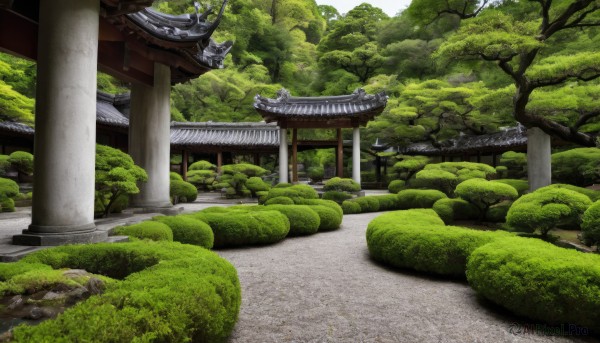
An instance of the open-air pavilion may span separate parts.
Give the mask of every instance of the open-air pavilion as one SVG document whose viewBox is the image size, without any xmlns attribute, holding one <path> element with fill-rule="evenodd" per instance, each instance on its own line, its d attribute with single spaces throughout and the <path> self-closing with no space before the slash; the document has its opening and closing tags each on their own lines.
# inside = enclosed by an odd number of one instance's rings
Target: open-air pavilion
<svg viewBox="0 0 600 343">
<path fill-rule="evenodd" d="M 129 135 L 129 151 L 135 162 L 147 171 L 149 178 L 139 194 L 132 199 L 132 206 L 147 208 L 169 207 L 170 113 L 169 104 L 171 84 L 194 78 L 212 69 L 221 67 L 225 56 L 232 46 L 232 42 L 217 44 L 210 38 L 220 21 L 226 3 L 212 22 L 207 20 L 211 8 L 201 14 L 174 16 L 159 13 L 148 8 L 154 1 L 138 0 L 59 0 L 55 1 L 18 0 L 14 1 L 0 1 L 0 50 L 37 61 L 36 130 L 34 145 L 36 156 L 34 175 L 35 190 L 32 208 L 32 222 L 28 229 L 13 238 L 14 244 L 35 245 L 56 245 L 69 243 L 102 241 L 106 238 L 106 232 L 97 232 L 94 222 L 94 162 L 96 138 L 96 79 L 97 69 L 132 83 Z"/>
</svg>

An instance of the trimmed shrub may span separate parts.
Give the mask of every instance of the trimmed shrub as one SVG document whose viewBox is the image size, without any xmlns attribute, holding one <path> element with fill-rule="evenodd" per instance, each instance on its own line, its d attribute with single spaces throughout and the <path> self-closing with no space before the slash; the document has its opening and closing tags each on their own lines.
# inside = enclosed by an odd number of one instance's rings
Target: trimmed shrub
<svg viewBox="0 0 600 343">
<path fill-rule="evenodd" d="M 590 245 L 596 245 L 600 246 L 600 200 L 592 204 L 583 214 L 581 227 L 582 229 L 582 237 L 585 244 Z"/>
<path fill-rule="evenodd" d="M 456 187 L 455 194 L 461 198 L 468 201 L 478 208 L 480 213 L 479 220 L 484 220 L 489 208 L 494 205 L 506 200 L 512 200 L 518 197 L 517 189 L 507 184 L 491 182 L 483 179 L 470 179 L 461 183 Z"/>
<path fill-rule="evenodd" d="M 443 221 L 447 224 L 454 222 L 454 220 L 477 219 L 479 215 L 479 210 L 472 204 L 463 199 L 457 199 L 443 198 L 438 200 L 433 204 L 432 208 Z"/>
<path fill-rule="evenodd" d="M 319 232 L 332 231 L 337 230 L 340 226 L 344 215 L 339 213 L 330 207 L 323 205 L 308 205 L 311 209 L 317 213 L 320 219 L 320 224 L 318 230 Z"/>
<path fill-rule="evenodd" d="M 278 183 L 278 184 L 273 187 L 276 188 L 286 188 L 294 186 L 290 183 Z"/>
<path fill-rule="evenodd" d="M 529 185 L 527 180 L 513 179 L 499 179 L 495 180 L 491 181 L 494 182 L 506 184 L 511 186 L 517 190 L 519 196 L 520 196 L 526 193 L 529 189 Z"/>
<path fill-rule="evenodd" d="M 423 272 L 464 278 L 465 274 L 467 258 L 475 249 L 502 237 L 508 237 L 512 234 L 501 231 L 479 231 L 457 227 L 446 226 L 432 209 L 420 209 L 419 210 L 397 211 L 384 214 L 374 219 L 369 223 L 366 234 L 368 248 L 372 258 L 384 264 L 399 268 L 408 268 Z"/>
<path fill-rule="evenodd" d="M 272 198 L 271 198 L 266 201 L 265 204 L 266 205 L 273 205 L 277 204 L 282 205 L 294 205 L 294 201 L 290 198 L 285 196 L 280 196 Z"/>
<path fill-rule="evenodd" d="M 0 200 L 4 200 L 5 199 L 14 197 L 18 195 L 19 193 L 19 188 L 18 184 L 14 181 L 10 179 L 2 178 L 0 178 Z"/>
<path fill-rule="evenodd" d="M 212 170 L 190 170 L 187 175 L 187 182 L 191 183 L 198 189 L 204 191 L 209 191 L 214 189 L 214 185 L 217 177 L 217 173 Z"/>
<path fill-rule="evenodd" d="M 266 210 L 272 210 L 280 212 L 286 216 L 290 223 L 289 236 L 310 235 L 318 232 L 320 225 L 320 215 L 309 206 L 303 205 L 270 205 L 263 208 Z"/>
<path fill-rule="evenodd" d="M 335 202 L 330 200 L 316 199 L 293 198 L 295 204 L 302 205 L 319 205 L 328 207 L 335 211 L 340 217 L 340 219 L 343 215 L 343 211 L 340 205 Z"/>
<path fill-rule="evenodd" d="M 571 190 L 552 185 L 546 187 L 540 188 L 534 192 L 524 195 L 513 203 L 507 214 L 507 224 L 515 230 L 519 231 L 532 233 L 539 229 L 542 236 L 546 236 L 549 230 L 561 224 L 574 226 L 572 228 L 579 228 L 581 217 L 585 211 L 592 203 L 587 196 Z"/>
<path fill-rule="evenodd" d="M 509 151 L 502 154 L 499 162 L 500 166 L 503 166 L 506 170 L 506 178 L 514 178 L 518 179 L 522 178 L 527 177 L 527 153 L 520 153 L 512 151 Z"/>
<path fill-rule="evenodd" d="M 320 197 L 319 196 L 315 189 L 308 185 L 304 184 L 299 184 L 295 185 L 292 185 L 294 186 L 287 188 L 298 192 L 299 196 L 300 197 L 306 199 L 317 199 Z"/>
<path fill-rule="evenodd" d="M 260 191 L 256 193 L 256 194 L 258 198 L 258 203 L 260 204 L 264 204 L 266 201 L 268 195 L 268 191 Z"/>
<path fill-rule="evenodd" d="M 552 154 L 552 171 L 553 179 L 559 182 L 581 186 L 586 186 L 600 182 L 600 169 L 598 166 L 600 159 L 600 148 L 578 148 L 558 153 Z"/>
<path fill-rule="evenodd" d="M 193 162 L 188 168 L 189 171 L 202 170 L 216 170 L 216 165 L 204 160 Z"/>
<path fill-rule="evenodd" d="M 559 188 L 561 188 L 571 190 L 587 196 L 589 197 L 591 201 L 595 201 L 600 200 L 600 191 L 598 191 L 591 189 L 580 187 L 575 186 L 567 184 L 554 184 L 546 187 Z"/>
<path fill-rule="evenodd" d="M 361 190 L 361 188 L 359 184 L 353 180 L 348 178 L 343 178 L 335 177 L 325 182 L 323 189 L 325 191 L 353 192 L 357 192 Z"/>
<path fill-rule="evenodd" d="M 211 228 L 214 234 L 214 247 L 219 248 L 241 246 L 272 244 L 280 241 L 286 237 L 290 229 L 290 224 L 286 216 L 277 211 L 261 211 L 235 210 L 226 211 L 221 213 L 201 211 L 191 215 L 192 217 L 206 222 Z"/>
<path fill-rule="evenodd" d="M 0 200 L 0 207 L 2 212 L 15 212 L 15 203 L 13 199 L 11 198 L 7 198 L 3 200 Z"/>
<path fill-rule="evenodd" d="M 291 185 L 293 186 L 278 187 L 272 188 L 269 192 L 266 199 L 267 201 L 272 198 L 279 197 L 297 198 L 312 199 L 318 199 L 318 194 L 311 186 L 307 185 Z"/>
<path fill-rule="evenodd" d="M 406 182 L 403 180 L 394 180 L 390 182 L 388 186 L 388 191 L 391 193 L 396 194 L 400 191 L 404 189 L 405 189 Z"/>
<path fill-rule="evenodd" d="M 516 238 L 505 238 L 476 249 L 468 259 L 467 276 L 469 283 L 480 295 L 501 306 L 519 315 L 555 324 L 570 323 L 596 330 L 600 329 L 600 267 L 600 256 L 578 252 L 574 250 L 560 248 L 536 239 Z"/>
<path fill-rule="evenodd" d="M 486 214 L 485 220 L 489 222 L 493 222 L 500 223 L 506 222 L 506 217 L 509 210 L 513 203 L 512 201 L 504 201 L 500 203 L 490 207 Z"/>
<path fill-rule="evenodd" d="M 454 174 L 443 170 L 427 169 L 418 172 L 415 177 L 416 181 L 420 188 L 434 189 L 439 190 L 443 192 L 448 195 L 451 194 L 454 189 L 458 183 L 458 177 Z"/>
<path fill-rule="evenodd" d="M 182 202 L 185 203 L 193 202 L 197 199 L 198 191 L 194 185 L 188 182 L 183 181 L 171 180 L 170 185 L 170 195 L 172 198 L 174 203 Z"/>
<path fill-rule="evenodd" d="M 323 194 L 322 199 L 335 201 L 336 203 L 341 204 L 345 201 L 349 199 L 352 199 L 354 197 L 350 194 L 345 192 L 335 191 L 329 191 L 324 193 Z"/>
<path fill-rule="evenodd" d="M 150 221 L 146 221 L 138 223 L 127 226 L 119 226 L 113 229 L 113 235 L 124 235 L 141 239 L 147 239 L 155 241 L 173 241 L 173 233 L 169 226 L 165 224 L 160 222 Z"/>
<path fill-rule="evenodd" d="M 393 166 L 393 170 L 396 174 L 399 179 L 405 180 L 409 180 L 416 173 L 424 168 L 430 161 L 429 157 L 423 156 L 400 156 L 403 160 L 398 162 Z M 397 193 L 396 191 L 392 193 Z"/>
<path fill-rule="evenodd" d="M 384 195 L 370 196 L 368 197 L 373 198 L 377 200 L 379 204 L 379 211 L 384 211 L 395 210 L 399 209 L 400 202 L 399 201 L 398 196 L 393 194 L 389 194 L 391 195 Z"/>
<path fill-rule="evenodd" d="M 171 172 L 169 173 L 170 177 L 170 180 L 180 181 L 184 181 L 181 175 L 175 172 Z"/>
<path fill-rule="evenodd" d="M 351 201 L 344 201 L 341 206 L 343 211 L 343 214 L 356 214 L 361 213 L 361 207 L 358 203 Z"/>
<path fill-rule="evenodd" d="M 259 177 L 250 177 L 246 182 L 245 186 L 251 191 L 252 195 L 252 196 L 256 197 L 258 192 L 270 191 L 270 184 L 264 181 Z"/>
<path fill-rule="evenodd" d="M 496 169 L 496 173 L 498 177 L 503 178 L 507 178 L 508 176 L 508 171 L 507 167 L 503 166 L 498 166 L 494 169 Z"/>
<path fill-rule="evenodd" d="M 0 154 L 0 177 L 4 177 L 8 173 L 11 168 L 10 158 L 8 155 L 4 155 Z"/>
<path fill-rule="evenodd" d="M 466 180 L 474 178 L 479 178 L 490 179 L 496 176 L 496 169 L 484 163 L 464 162 L 442 162 L 444 163 L 429 164 L 423 169 L 428 170 L 442 170 L 456 175 L 459 183 Z"/>
<path fill-rule="evenodd" d="M 214 240 L 214 235 L 209 225 L 199 220 L 194 219 L 187 216 L 180 215 L 176 216 L 158 216 L 153 218 L 153 220 L 167 225 L 171 229 L 173 236 L 173 241 L 187 244 L 196 245 L 209 249 L 213 248 Z"/>
<path fill-rule="evenodd" d="M 400 209 L 423 208 L 431 208 L 435 202 L 440 199 L 447 198 L 446 194 L 440 191 L 436 190 L 427 190 L 408 189 L 399 192 L 397 196 L 399 201 L 398 208 Z"/>
<path fill-rule="evenodd" d="M 265 169 L 255 165 L 246 163 L 240 163 L 238 164 L 231 164 L 222 166 L 222 172 L 226 174 L 234 175 L 240 173 L 245 175 L 248 177 L 254 177 L 258 176 L 258 177 L 266 175 L 269 172 Z"/>
<path fill-rule="evenodd" d="M 19 172 L 28 175 L 32 175 L 33 173 L 34 156 L 30 153 L 22 151 L 15 151 L 9 155 L 9 161 L 13 167 Z"/>
<path fill-rule="evenodd" d="M 361 213 L 375 212 L 379 211 L 380 207 L 379 202 L 375 197 L 369 196 L 367 196 L 363 197 L 358 197 L 348 201 L 358 203 L 361 209 Z"/>
<path fill-rule="evenodd" d="M 216 342 L 225 340 L 233 329 L 238 316 L 241 300 L 241 290 L 236 271 L 231 264 L 211 251 L 197 247 L 169 242 L 134 242 L 130 243 L 61 246 L 36 252 L 13 265 L 26 265 L 22 270 L 50 267 L 57 269 L 63 268 L 84 269 L 93 273 L 125 280 L 112 282 L 103 294 L 91 297 L 70 308 L 54 319 L 49 319 L 35 326 L 21 325 L 14 329 L 14 340 L 20 342 L 49 342 L 58 340 L 68 342 L 121 342 L 144 341 L 177 342 L 189 341 L 202 342 Z"/>
<path fill-rule="evenodd" d="M 321 165 L 317 167 L 312 167 L 308 169 L 308 173 L 307 174 L 313 183 L 320 182 L 323 180 L 324 176 L 324 169 Z"/>
</svg>

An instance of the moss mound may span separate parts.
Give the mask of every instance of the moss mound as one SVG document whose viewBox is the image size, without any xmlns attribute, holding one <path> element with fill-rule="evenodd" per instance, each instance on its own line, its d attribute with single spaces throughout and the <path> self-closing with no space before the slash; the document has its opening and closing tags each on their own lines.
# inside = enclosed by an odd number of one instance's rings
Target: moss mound
<svg viewBox="0 0 600 343">
<path fill-rule="evenodd" d="M 117 227 L 113 230 L 113 234 L 118 235 L 124 235 L 141 239 L 147 239 L 155 241 L 173 241 L 173 233 L 169 226 L 163 223 L 150 221 L 146 221 L 126 226 L 121 226 Z"/>
<path fill-rule="evenodd" d="M 179 242 L 187 244 L 196 245 L 209 249 L 213 248 L 214 240 L 214 235 L 209 225 L 199 220 L 194 219 L 187 216 L 179 215 L 177 216 L 158 216 L 153 218 L 153 220 L 167 225 L 171 230 L 173 234 L 173 241 Z"/>
</svg>

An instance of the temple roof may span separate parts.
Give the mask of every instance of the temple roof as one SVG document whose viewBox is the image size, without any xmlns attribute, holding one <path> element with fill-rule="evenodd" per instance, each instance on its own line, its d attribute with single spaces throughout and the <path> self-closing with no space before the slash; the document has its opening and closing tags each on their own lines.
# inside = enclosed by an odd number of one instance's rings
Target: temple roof
<svg viewBox="0 0 600 343">
<path fill-rule="evenodd" d="M 228 148 L 232 149 L 241 148 L 244 150 L 263 149 L 276 150 L 279 146 L 279 128 L 275 124 L 257 123 L 215 123 L 211 122 L 193 123 L 189 123 L 171 122 L 171 143 L 172 147 L 205 149 L 216 148 Z"/>
<path fill-rule="evenodd" d="M 473 136 L 463 136 L 443 142 L 440 147 L 435 147 L 429 142 L 414 143 L 400 149 L 399 153 L 415 155 L 436 155 L 457 154 L 469 152 L 481 152 L 504 151 L 520 147 L 525 147 L 527 144 L 527 134 L 525 126 L 519 126 L 508 128 L 498 132 L 490 134 Z"/>
<path fill-rule="evenodd" d="M 126 98 L 128 103 L 129 97 L 126 95 L 113 95 L 102 92 L 97 92 L 96 115 L 96 120 L 97 124 L 102 124 L 107 126 L 111 126 L 125 128 L 129 128 L 129 119 L 114 106 L 119 103 L 125 100 L 122 99 Z"/>
<path fill-rule="evenodd" d="M 368 94 L 362 89 L 358 89 L 350 95 L 336 96 L 308 97 L 297 97 L 291 96 L 287 90 L 283 89 L 277 92 L 277 98 L 273 99 L 263 97 L 259 95 L 255 96 L 254 108 L 262 115 L 266 122 L 283 121 L 327 121 L 343 119 L 352 121 L 353 126 L 360 125 L 364 125 L 385 109 L 388 97 L 384 92 L 373 95 Z"/>
<path fill-rule="evenodd" d="M 15 133 L 20 135 L 29 136 L 29 135 L 33 136 L 34 132 L 33 128 L 27 125 L 21 123 L 8 121 L 1 121 L 0 124 L 0 131 L 3 132 Z"/>
</svg>

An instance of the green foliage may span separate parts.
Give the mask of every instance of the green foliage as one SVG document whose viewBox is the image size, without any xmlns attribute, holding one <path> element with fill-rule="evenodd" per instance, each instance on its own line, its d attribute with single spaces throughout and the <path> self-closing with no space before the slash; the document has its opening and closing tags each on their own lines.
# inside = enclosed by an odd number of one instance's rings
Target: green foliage
<svg viewBox="0 0 600 343">
<path fill-rule="evenodd" d="M 183 181 L 183 179 L 181 175 L 175 172 L 170 172 L 169 174 L 171 182 L 172 181 Z"/>
<path fill-rule="evenodd" d="M 0 178 L 0 200 L 3 200 L 17 196 L 19 193 L 19 188 L 18 184 L 14 181 L 10 179 L 2 178 Z"/>
<path fill-rule="evenodd" d="M 412 176 L 422 169 L 429 163 L 430 159 L 425 156 L 400 156 L 404 159 L 396 163 L 393 167 L 394 172 L 399 176 L 397 177 L 405 181 L 409 180 Z M 397 192 L 391 192 L 396 194 Z"/>
<path fill-rule="evenodd" d="M 529 189 L 529 185 L 527 180 L 515 179 L 499 179 L 495 180 L 492 180 L 492 182 L 502 183 L 508 185 L 509 185 L 516 189 L 519 195 L 520 196 L 526 193 Z"/>
<path fill-rule="evenodd" d="M 335 177 L 325 182 L 323 189 L 325 191 L 353 192 L 357 192 L 361 189 L 359 184 L 353 180 L 348 178 L 343 178 Z"/>
<path fill-rule="evenodd" d="M 375 197 L 369 196 L 365 196 L 363 197 L 358 197 L 351 200 L 349 200 L 349 202 L 353 202 L 359 204 L 360 208 L 360 213 L 376 212 L 380 210 L 380 207 L 379 202 Z"/>
<path fill-rule="evenodd" d="M 234 175 L 240 173 L 245 175 L 248 177 L 258 177 L 266 175 L 268 171 L 258 166 L 251 164 L 244 163 L 235 164 L 225 165 L 222 166 L 222 173 L 227 174 Z"/>
<path fill-rule="evenodd" d="M 178 202 L 188 203 L 193 202 L 197 199 L 198 191 L 196 187 L 192 184 L 186 181 L 170 180 L 170 195 L 174 203 L 180 203 Z"/>
<path fill-rule="evenodd" d="M 11 198 L 5 198 L 7 199 L 0 200 L 0 208 L 2 212 L 15 212 L 15 201 Z"/>
<path fill-rule="evenodd" d="M 308 205 L 313 211 L 317 213 L 320 219 L 320 223 L 318 229 L 319 232 L 333 231 L 338 229 L 340 226 L 343 218 L 343 213 L 341 214 L 337 211 L 329 206 L 321 205 Z M 338 207 L 340 206 L 336 204 Z"/>
<path fill-rule="evenodd" d="M 308 173 L 307 174 L 309 178 L 310 178 L 312 182 L 320 182 L 323 180 L 324 176 L 324 168 L 321 166 L 315 166 L 317 167 L 312 167 L 308 169 Z"/>
<path fill-rule="evenodd" d="M 335 201 L 336 203 L 341 204 L 345 201 L 354 197 L 350 194 L 345 192 L 337 191 L 328 191 L 323 193 L 322 198 L 322 199 Z"/>
<path fill-rule="evenodd" d="M 265 206 L 264 209 L 277 211 L 283 214 L 288 218 L 290 225 L 289 236 L 311 235 L 319 231 L 320 223 L 320 215 L 309 206 L 303 205 L 286 205 L 273 205 Z"/>
<path fill-rule="evenodd" d="M 253 196 L 257 197 L 257 192 L 261 192 L 268 191 L 271 189 L 270 184 L 264 181 L 259 177 L 251 177 L 247 180 L 246 185 L 246 187 L 251 191 Z"/>
<path fill-rule="evenodd" d="M 474 250 L 499 238 L 510 236 L 507 232 L 499 232 L 479 231 L 457 227 L 446 226 L 433 210 L 429 209 L 421 210 L 396 211 L 380 215 L 369 223 L 366 234 L 368 248 L 372 258 L 387 265 L 399 268 L 408 268 L 434 274 L 464 278 L 466 269 L 467 258 Z"/>
<path fill-rule="evenodd" d="M 424 168 L 425 170 L 444 171 L 451 173 L 457 176 L 458 182 L 459 183 L 466 180 L 475 178 L 490 179 L 496 176 L 496 169 L 484 163 L 464 162 L 442 162 L 444 163 L 429 164 Z"/>
<path fill-rule="evenodd" d="M 208 191 L 213 189 L 216 181 L 217 175 L 216 171 L 210 170 L 193 170 L 188 172 L 187 176 L 188 182 L 192 184 L 197 188 L 204 191 Z"/>
<path fill-rule="evenodd" d="M 435 170 L 432 169 L 428 170 L 421 170 L 416 174 L 415 178 L 419 187 L 423 188 L 440 190 L 449 196 L 451 194 L 458 183 L 458 179 L 456 175 L 452 173 L 442 170 Z"/>
<path fill-rule="evenodd" d="M 304 205 L 318 205 L 327 207 L 335 211 L 339 216 L 341 222 L 341 218 L 343 215 L 343 211 L 340 205 L 335 202 L 330 200 L 318 199 L 293 198 L 295 204 Z"/>
<path fill-rule="evenodd" d="M 361 206 L 357 202 L 349 201 L 344 201 L 341 206 L 342 206 L 343 212 L 344 215 L 349 214 L 357 214 L 362 212 Z"/>
<path fill-rule="evenodd" d="M 467 268 L 467 277 L 470 285 L 482 296 L 520 316 L 528 317 L 533 320 L 540 320 L 553 324 L 571 323 L 595 330 L 600 329 L 600 313 L 596 310 L 600 296 L 600 257 L 554 246 L 548 243 L 533 239 L 517 238 L 505 238 L 479 248 L 473 252 L 469 258 Z"/>
<path fill-rule="evenodd" d="M 116 235 L 124 235 L 141 239 L 149 239 L 155 241 L 173 241 L 173 233 L 169 226 L 160 222 L 146 221 L 126 226 L 119 226 L 114 229 L 113 234 Z"/>
<path fill-rule="evenodd" d="M 32 154 L 27 152 L 21 151 L 15 151 L 9 155 L 9 161 L 14 168 L 21 173 L 28 175 L 33 175 L 33 168 L 34 158 Z"/>
<path fill-rule="evenodd" d="M 277 197 L 267 198 L 269 199 L 264 202 L 265 205 L 277 205 L 275 204 L 284 205 L 293 205 L 294 201 L 289 197 L 285 196 L 275 196 Z"/>
<path fill-rule="evenodd" d="M 316 191 L 310 186 L 301 184 L 295 185 L 284 185 L 280 184 L 270 190 L 266 198 L 266 201 L 273 198 L 280 197 L 296 198 L 313 199 L 318 199 L 318 195 Z"/>
<path fill-rule="evenodd" d="M 287 235 L 290 229 L 290 223 L 286 216 L 277 211 L 265 211 L 251 212 L 239 210 L 230 210 L 223 212 L 211 212 L 201 211 L 191 215 L 194 218 L 204 221 L 212 228 L 214 235 L 214 247 L 219 248 L 241 246 L 272 244 L 283 240 Z"/>
<path fill-rule="evenodd" d="M 447 197 L 443 192 L 436 190 L 425 190 L 408 189 L 399 192 L 397 196 L 399 203 L 399 209 L 424 208 L 431 208 L 435 202 L 439 200 Z"/>
<path fill-rule="evenodd" d="M 216 165 L 204 160 L 193 162 L 188 168 L 189 171 L 198 170 L 216 170 Z"/>
<path fill-rule="evenodd" d="M 10 157 L 7 155 L 1 155 L 0 153 L 0 177 L 6 176 L 7 172 L 11 169 L 11 164 L 9 160 Z"/>
<path fill-rule="evenodd" d="M 432 208 L 437 214 L 446 224 L 450 224 L 454 222 L 454 220 L 464 220 L 477 219 L 479 216 L 479 209 L 474 206 L 474 205 L 463 199 L 455 198 L 454 199 L 448 198 L 443 198 L 438 200 L 433 204 Z"/>
<path fill-rule="evenodd" d="M 105 218 L 110 213 L 115 202 L 119 198 L 125 195 L 130 195 L 139 193 L 138 182 L 146 182 L 148 177 L 144 169 L 134 164 L 133 160 L 130 156 L 119 150 L 107 146 L 96 144 L 95 178 L 96 196 L 95 202 L 99 207 Z"/>
<path fill-rule="evenodd" d="M 592 204 L 584 213 L 582 217 L 582 225 L 581 223 L 583 241 L 588 245 L 600 245 L 600 200 Z"/>
<path fill-rule="evenodd" d="M 578 148 L 558 153 L 552 154 L 552 170 L 553 178 L 557 181 L 563 183 L 571 184 L 579 186 L 587 186 L 600 181 L 600 149 L 598 148 Z"/>
<path fill-rule="evenodd" d="M 581 194 L 585 195 L 590 198 L 593 202 L 599 200 L 600 200 L 600 191 L 595 190 L 581 187 L 574 186 L 569 184 L 555 184 L 551 187 L 558 188 L 562 188 L 577 192 Z"/>
<path fill-rule="evenodd" d="M 592 203 L 588 197 L 575 191 L 560 187 L 560 185 L 553 185 L 541 188 L 532 193 L 527 194 L 516 200 L 510 208 L 507 214 L 507 224 L 515 230 L 518 231 L 531 233 L 539 230 L 542 236 L 546 236 L 549 230 L 559 225 L 568 225 L 572 228 L 578 228 L 581 222 L 581 217 L 585 211 Z"/>
<path fill-rule="evenodd" d="M 489 222 L 493 222 L 502 223 L 506 222 L 506 217 L 509 210 L 513 203 L 512 201 L 504 201 L 490 207 L 486 214 L 485 220 Z"/>
<path fill-rule="evenodd" d="M 461 198 L 468 201 L 478 208 L 480 214 L 479 219 L 483 221 L 490 207 L 503 201 L 508 200 L 513 200 L 518 197 L 517 190 L 513 187 L 506 184 L 488 181 L 483 179 L 470 179 L 461 183 L 456 187 L 455 194 Z"/>
<path fill-rule="evenodd" d="M 14 340 L 22 342 L 47 342 L 56 340 L 105 342 L 124 341 L 165 341 L 178 342 L 183 341 L 216 342 L 225 340 L 232 331 L 238 316 L 241 300 L 241 289 L 235 270 L 231 264 L 214 253 L 202 248 L 176 243 L 147 241 L 115 244 L 73 245 L 42 250 L 27 256 L 17 264 L 28 265 L 20 269 L 25 271 L 46 270 L 43 264 L 56 269 L 63 268 L 84 269 L 90 272 L 120 279 L 127 278 L 111 284 L 102 295 L 93 296 L 71 308 L 56 318 L 47 320 L 36 326 L 22 325 L 14 329 Z"/>
<path fill-rule="evenodd" d="M 388 191 L 391 193 L 396 194 L 400 191 L 404 189 L 405 187 L 406 182 L 403 180 L 394 180 L 390 182 L 388 186 Z"/>
<path fill-rule="evenodd" d="M 509 178 L 513 178 L 518 179 L 527 177 L 527 154 L 509 151 L 502 154 L 499 163 L 500 166 L 506 167 L 507 174 L 506 177 Z"/>
<path fill-rule="evenodd" d="M 171 229 L 173 236 L 173 241 L 188 244 L 200 246 L 209 249 L 213 248 L 214 240 L 214 235 L 209 225 L 204 222 L 189 217 L 187 216 L 180 215 L 176 216 L 158 216 L 153 218 L 153 220 L 167 225 Z"/>
</svg>

